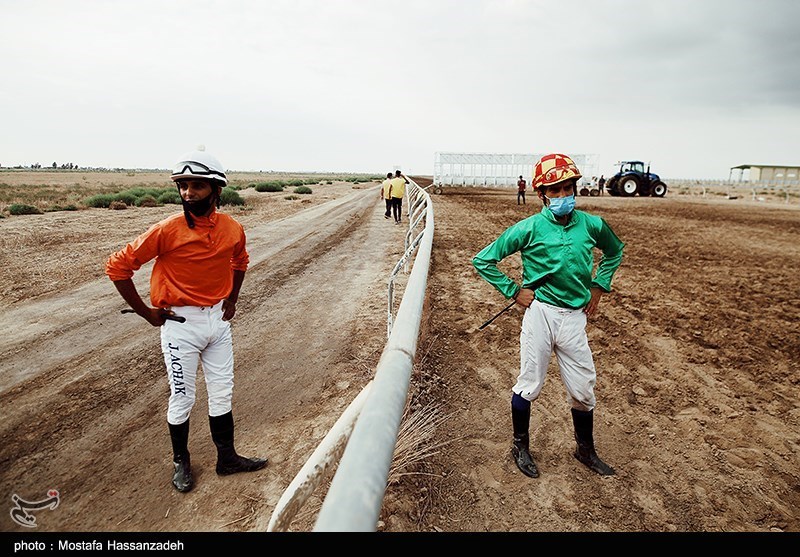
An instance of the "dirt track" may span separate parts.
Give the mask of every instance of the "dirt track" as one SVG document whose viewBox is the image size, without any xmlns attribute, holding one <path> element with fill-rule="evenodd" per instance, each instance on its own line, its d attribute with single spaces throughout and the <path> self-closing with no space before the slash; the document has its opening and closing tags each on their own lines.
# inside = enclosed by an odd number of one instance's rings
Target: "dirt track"
<svg viewBox="0 0 800 557">
<path fill-rule="evenodd" d="M 539 208 L 535 198 L 517 207 L 513 191 L 450 188 L 433 198 L 436 221 L 428 306 L 412 382 L 411 404 L 417 410 L 436 408 L 448 417 L 435 435 L 440 451 L 387 489 L 379 531 L 800 531 L 800 376 L 800 305 L 797 294 L 797 271 L 800 267 L 800 210 L 795 206 L 668 196 L 663 199 L 579 198 L 579 207 L 604 216 L 627 245 L 623 264 L 589 331 L 598 369 L 596 435 L 599 454 L 619 471 L 616 477 L 602 479 L 574 460 L 569 411 L 555 366 L 531 415 L 532 451 L 543 475 L 534 481 L 519 474 L 510 458 L 510 388 L 517 370 L 520 311 L 511 310 L 483 332 L 476 328 L 505 305 L 501 296 L 476 276 L 469 259 L 509 225 Z M 0 220 L 5 252 L 1 325 L 6 333 L 0 344 L 0 483 L 3 497 L 42 498 L 50 487 L 60 490 L 61 506 L 37 514 L 38 531 L 264 531 L 280 495 L 341 412 L 371 377 L 385 341 L 386 276 L 402 251 L 403 229 L 383 219 L 377 186 L 361 190 L 337 184 L 305 206 L 277 212 L 261 200 L 254 211 L 238 215 L 248 233 L 251 261 L 234 324 L 236 383 L 234 394 L 237 446 L 242 454 L 268 456 L 271 464 L 262 472 L 217 478 L 202 386 L 192 416 L 190 441 L 197 486 L 190 494 L 179 494 L 169 486 L 170 448 L 165 422 L 167 392 L 156 331 L 141 319 L 118 314 L 125 305 L 101 271 L 103 257 L 174 208 L 81 211 Z M 322 491 L 295 520 L 293 530 L 310 530 Z M 96 238 L 65 260 L 59 238 Z M 36 296 L 25 285 L 46 282 L 54 283 L 48 294 Z M 22 531 L 5 512 L 3 531 Z M 145 269 L 136 276 L 142 293 L 146 293 Z M 508 261 L 507 272 L 519 275 L 518 261 Z M 18 258 L 33 262 L 36 275 L 18 262 Z"/>
</svg>

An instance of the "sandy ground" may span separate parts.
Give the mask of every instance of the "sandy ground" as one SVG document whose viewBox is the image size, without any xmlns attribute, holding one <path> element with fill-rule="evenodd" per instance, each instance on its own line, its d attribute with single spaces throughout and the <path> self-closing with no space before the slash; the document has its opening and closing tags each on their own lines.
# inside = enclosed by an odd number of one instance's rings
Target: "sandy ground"
<svg viewBox="0 0 800 557">
<path fill-rule="evenodd" d="M 434 455 L 393 477 L 387 489 L 377 530 L 388 532 L 735 532 L 800 531 L 800 375 L 800 307 L 797 274 L 800 264 L 800 208 L 791 205 L 669 196 L 663 199 L 579 198 L 579 208 L 604 216 L 628 246 L 613 289 L 587 327 L 598 370 L 595 436 L 599 454 L 619 472 L 602 479 L 575 461 L 568 402 L 555 365 L 531 415 L 531 447 L 542 477 L 532 480 L 519 473 L 511 459 L 510 391 L 518 368 L 521 312 L 515 307 L 481 332 L 478 326 L 505 306 L 505 300 L 474 273 L 470 258 L 511 224 L 540 209 L 535 197 L 517 206 L 515 191 L 448 187 L 433 198 L 436 226 L 428 299 L 409 396 L 409 410 L 445 416 L 430 441 Z M 0 219 L 0 327 L 0 494 L 10 508 L 12 495 L 39 501 L 51 488 L 60 491 L 59 507 L 37 511 L 37 532 L 263 532 L 282 493 L 344 409 L 371 378 L 386 340 L 386 278 L 403 249 L 404 228 L 385 220 L 377 185 L 320 185 L 308 199 L 288 201 L 284 194 L 243 191 L 248 207 L 229 209 L 246 227 L 252 259 L 234 321 L 236 445 L 242 454 L 269 457 L 269 467 L 256 473 L 219 477 L 214 473 L 215 450 L 209 436 L 202 382 L 191 421 L 190 445 L 197 486 L 185 495 L 170 487 L 171 450 L 165 420 L 168 390 L 155 328 L 135 316 L 119 315 L 124 303 L 102 272 L 104 257 L 176 207 L 50 213 Z M 310 531 L 325 492 L 321 488 L 292 522 L 292 531 Z M 24 532 L 5 512 L 1 531 Z M 519 260 L 511 258 L 502 264 L 512 276 L 519 276 Z M 147 293 L 147 266 L 136 277 L 141 293 Z"/>
</svg>

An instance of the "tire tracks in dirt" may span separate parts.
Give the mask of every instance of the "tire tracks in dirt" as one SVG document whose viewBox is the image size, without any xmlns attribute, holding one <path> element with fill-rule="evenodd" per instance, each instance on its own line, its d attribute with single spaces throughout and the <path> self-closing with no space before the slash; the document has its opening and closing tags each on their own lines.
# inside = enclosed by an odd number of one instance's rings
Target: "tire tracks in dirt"
<svg viewBox="0 0 800 557">
<path fill-rule="evenodd" d="M 190 425 L 190 443 L 197 486 L 187 497 L 174 491 L 169 484 L 171 452 L 165 418 L 168 394 L 157 330 L 139 318 L 117 313 L 125 306 L 108 279 L 92 281 L 66 294 L 19 304 L 4 312 L 1 324 L 8 333 L 0 343 L 3 419 L 0 428 L 0 467 L 4 492 L 34 493 L 55 486 L 63 495 L 62 505 L 42 529 L 58 531 L 126 530 L 139 531 L 216 530 L 254 504 L 240 495 L 241 491 L 260 503 L 250 522 L 236 522 L 235 530 L 269 519 L 269 510 L 325 432 L 368 379 L 385 341 L 386 278 L 402 248 L 404 227 L 390 227 L 385 219 L 377 188 L 370 187 L 285 218 L 246 229 L 251 260 L 234 321 L 235 384 L 233 409 L 237 425 L 237 448 L 242 454 L 265 453 L 273 464 L 262 473 L 219 478 L 212 472 L 216 454 L 208 432 L 204 383 L 199 374 L 197 398 Z M 133 278 L 146 300 L 149 268 L 142 268 Z M 221 512 L 196 513 L 198 506 Z M 360 335 L 358 346 L 352 347 L 353 334 Z"/>
</svg>

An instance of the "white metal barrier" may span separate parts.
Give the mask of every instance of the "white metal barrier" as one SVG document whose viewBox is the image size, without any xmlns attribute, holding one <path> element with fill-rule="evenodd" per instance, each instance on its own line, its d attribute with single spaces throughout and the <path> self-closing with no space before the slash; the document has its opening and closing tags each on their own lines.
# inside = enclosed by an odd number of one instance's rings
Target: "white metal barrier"
<svg viewBox="0 0 800 557">
<path fill-rule="evenodd" d="M 272 514 L 267 531 L 285 531 L 289 528 L 291 521 L 306 501 L 339 460 L 372 384 L 371 380 L 350 404 L 337 421 L 289 485 L 278 502 Z"/>
<path fill-rule="evenodd" d="M 486 153 L 464 152 L 436 152 L 434 156 L 434 174 L 433 181 L 435 193 L 441 193 L 442 187 L 449 185 L 490 187 L 505 186 L 516 186 L 520 174 L 530 184 L 535 164 L 545 153 Z M 596 154 L 568 154 L 582 171 L 583 177 L 580 183 L 589 183 L 591 177 L 599 174 Z"/>
<path fill-rule="evenodd" d="M 791 195 L 800 195 L 800 181 L 775 180 L 771 181 L 755 181 L 751 182 L 743 181 L 692 179 L 664 179 L 671 191 L 678 192 L 683 188 L 690 190 L 699 189 L 703 197 L 707 196 L 710 191 L 721 191 L 730 198 L 741 191 L 747 191 L 752 200 L 756 200 L 761 192 L 772 195 L 782 195 L 787 204 Z"/>
<path fill-rule="evenodd" d="M 398 261 L 390 274 L 388 285 L 387 324 L 387 339 L 391 336 L 394 312 L 394 287 L 397 275 L 401 269 L 407 274 L 409 270 L 408 264 L 426 231 L 428 227 L 424 226 L 414 235 L 420 225 L 424 225 L 427 218 L 427 212 L 430 201 L 430 195 L 410 179 L 410 185 L 408 189 L 407 214 L 409 225 L 404 241 L 404 253 Z"/>
<path fill-rule="evenodd" d="M 429 271 L 434 229 L 434 214 L 429 194 L 410 179 L 407 190 L 409 227 L 405 241 L 406 250 L 393 270 L 389 280 L 389 301 L 388 340 L 377 366 L 375 376 L 347 408 L 284 492 L 272 514 L 267 531 L 286 531 L 295 515 L 339 459 L 337 469 L 316 521 L 314 531 L 375 531 L 387 482 L 409 386 L 416 350 Z M 415 251 L 414 263 L 396 317 L 392 319 L 394 282 L 400 269 L 407 265 Z"/>
</svg>

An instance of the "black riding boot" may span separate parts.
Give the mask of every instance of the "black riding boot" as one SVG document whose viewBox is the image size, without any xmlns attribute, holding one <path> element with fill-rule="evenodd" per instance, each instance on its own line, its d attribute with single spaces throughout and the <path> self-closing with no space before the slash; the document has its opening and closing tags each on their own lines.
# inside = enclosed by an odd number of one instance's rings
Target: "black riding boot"
<svg viewBox="0 0 800 557">
<path fill-rule="evenodd" d="M 539 475 L 537 467 L 529 451 L 529 434 L 530 406 L 525 410 L 519 408 L 515 408 L 512 400 L 512 412 L 513 434 L 512 456 L 519 470 L 525 475 L 536 479 Z"/>
<path fill-rule="evenodd" d="M 583 411 L 571 408 L 577 445 L 574 455 L 578 460 L 595 472 L 604 476 L 615 475 L 614 469 L 602 461 L 596 453 L 593 440 L 593 411 Z"/>
<path fill-rule="evenodd" d="M 189 420 L 187 419 L 183 424 L 175 425 L 168 423 L 173 450 L 173 456 L 174 472 L 172 482 L 175 488 L 180 492 L 187 492 L 191 490 L 193 486 L 193 478 L 191 473 L 190 456 L 188 450 Z"/>
<path fill-rule="evenodd" d="M 209 416 L 209 420 L 212 438 L 218 452 L 216 471 L 218 475 L 227 475 L 242 472 L 255 471 L 264 468 L 267 464 L 267 459 L 254 458 L 252 459 L 243 457 L 237 454 L 234 447 L 234 423 L 231 411 L 220 416 Z"/>
</svg>

